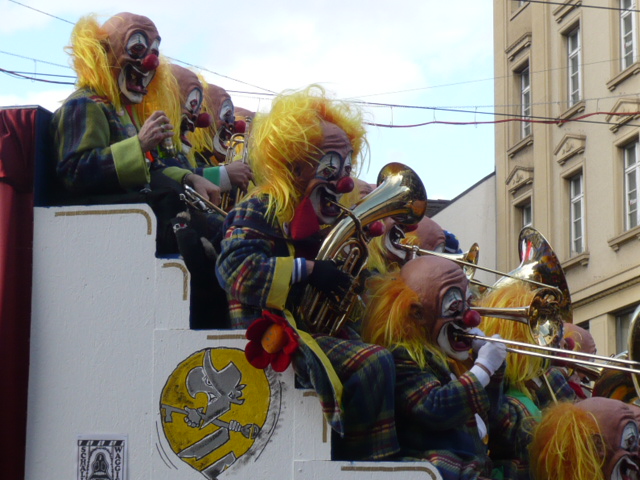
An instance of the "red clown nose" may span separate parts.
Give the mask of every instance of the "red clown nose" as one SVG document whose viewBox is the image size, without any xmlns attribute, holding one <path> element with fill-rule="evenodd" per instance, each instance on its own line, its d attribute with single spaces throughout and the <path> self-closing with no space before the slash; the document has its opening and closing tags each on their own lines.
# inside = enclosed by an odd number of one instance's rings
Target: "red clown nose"
<svg viewBox="0 0 640 480">
<path fill-rule="evenodd" d="M 374 222 L 368 226 L 368 231 L 370 236 L 373 237 L 377 237 L 383 235 L 385 232 L 385 228 L 384 223 L 380 220 L 375 222 Z"/>
<path fill-rule="evenodd" d="M 574 350 L 575 348 L 575 341 L 573 338 L 569 338 L 565 337 L 564 339 L 565 343 L 565 349 L 570 350 Z"/>
<path fill-rule="evenodd" d="M 195 123 L 196 128 L 205 128 L 209 127 L 212 123 L 212 118 L 210 114 L 208 113 L 200 113 L 197 118 L 196 122 Z"/>
<path fill-rule="evenodd" d="M 234 124 L 234 132 L 237 133 L 244 133 L 246 130 L 246 122 L 242 120 L 236 120 Z"/>
<path fill-rule="evenodd" d="M 142 62 L 142 68 L 147 71 L 152 71 L 157 69 L 160 63 L 158 56 L 157 56 L 153 54 L 148 54 Z"/>
<path fill-rule="evenodd" d="M 463 316 L 463 320 L 462 321 L 465 326 L 472 328 L 477 327 L 481 322 L 481 316 L 477 311 L 473 310 L 467 310 Z"/>
<path fill-rule="evenodd" d="M 352 177 L 344 177 L 338 181 L 337 186 L 337 192 L 341 194 L 348 193 L 352 191 L 353 191 L 354 186 L 354 182 Z"/>
</svg>

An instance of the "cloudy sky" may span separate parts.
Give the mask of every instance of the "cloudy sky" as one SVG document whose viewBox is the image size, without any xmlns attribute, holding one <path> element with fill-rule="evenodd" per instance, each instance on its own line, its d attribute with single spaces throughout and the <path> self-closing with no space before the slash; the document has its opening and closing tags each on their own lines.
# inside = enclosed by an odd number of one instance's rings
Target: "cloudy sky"
<svg viewBox="0 0 640 480">
<path fill-rule="evenodd" d="M 431 199 L 451 199 L 494 171 L 494 133 L 492 124 L 472 125 L 494 119 L 484 113 L 493 111 L 492 0 L 463 0 L 451 3 L 438 0 L 407 0 L 400 2 L 373 0 L 243 0 L 235 2 L 214 0 L 193 0 L 189 2 L 98 0 L 0 0 L 0 68 L 44 80 L 73 82 L 74 74 L 65 51 L 73 25 L 82 16 L 94 12 L 105 19 L 123 10 L 145 15 L 155 22 L 162 37 L 161 53 L 184 65 L 198 67 L 208 81 L 228 89 L 236 105 L 256 111 L 267 111 L 273 93 L 320 83 L 335 97 L 359 103 L 368 121 L 395 127 L 368 126 L 371 150 L 370 165 L 360 176 L 373 183 L 382 165 L 395 160 L 407 164 L 420 175 Z M 16 78 L 0 71 L 0 106 L 40 105 L 52 111 L 73 90 L 73 86 Z M 453 123 L 405 127 L 428 122 L 449 122 Z"/>
</svg>

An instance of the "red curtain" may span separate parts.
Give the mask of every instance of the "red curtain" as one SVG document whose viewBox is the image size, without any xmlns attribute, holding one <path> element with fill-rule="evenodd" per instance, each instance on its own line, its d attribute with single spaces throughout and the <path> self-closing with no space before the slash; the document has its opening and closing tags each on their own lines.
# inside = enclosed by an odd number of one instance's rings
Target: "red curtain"
<svg viewBox="0 0 640 480">
<path fill-rule="evenodd" d="M 3 472 L 3 478 L 24 479 L 27 406 L 27 395 L 29 372 L 29 346 L 31 315 L 32 258 L 33 234 L 33 176 L 37 144 L 38 116 L 43 110 L 37 107 L 0 109 L 0 386 L 0 423 L 2 431 L 0 435 L 0 462 Z"/>
</svg>

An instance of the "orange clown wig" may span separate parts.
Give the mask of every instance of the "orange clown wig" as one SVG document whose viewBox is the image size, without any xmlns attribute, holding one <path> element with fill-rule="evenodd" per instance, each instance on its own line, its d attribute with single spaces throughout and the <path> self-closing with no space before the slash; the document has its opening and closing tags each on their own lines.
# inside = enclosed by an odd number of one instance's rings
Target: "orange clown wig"
<svg viewBox="0 0 640 480">
<path fill-rule="evenodd" d="M 320 152 L 319 147 L 323 139 L 323 122 L 329 122 L 341 128 L 346 134 L 353 149 L 353 165 L 357 166 L 358 157 L 362 156 L 368 145 L 366 141 L 362 113 L 347 102 L 330 99 L 320 85 L 312 85 L 301 91 L 286 92 L 276 97 L 268 114 L 257 114 L 253 122 L 249 146 L 250 160 L 257 186 L 253 193 L 255 195 L 267 194 L 269 198 L 268 213 L 273 215 L 282 223 L 291 221 L 297 205 L 301 199 L 303 194 L 296 185 L 295 172 L 299 165 L 306 163 L 313 165 L 317 164 Z"/>
<path fill-rule="evenodd" d="M 427 363 L 424 353 L 425 348 L 442 360 L 443 363 L 447 363 L 446 356 L 437 346 L 435 338 L 431 338 L 429 330 L 420 326 L 420 320 L 424 315 L 422 304 L 417 292 L 410 288 L 401 275 L 399 269 L 383 275 L 374 276 L 367 281 L 368 293 L 368 302 L 364 317 L 362 337 L 365 342 L 377 344 L 392 350 L 399 347 L 404 347 L 412 359 L 423 369 Z"/>
<path fill-rule="evenodd" d="M 600 429 L 593 414 L 572 403 L 561 403 L 546 410 L 542 420 L 534 430 L 532 443 L 530 445 L 531 473 L 534 480 L 572 480 L 584 479 L 605 480 L 602 468 L 604 463 Z"/>
</svg>

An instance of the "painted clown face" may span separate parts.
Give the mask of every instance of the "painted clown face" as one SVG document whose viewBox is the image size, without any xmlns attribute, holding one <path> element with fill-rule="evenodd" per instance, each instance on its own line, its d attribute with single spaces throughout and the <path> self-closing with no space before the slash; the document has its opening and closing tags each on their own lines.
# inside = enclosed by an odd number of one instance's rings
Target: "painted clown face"
<svg viewBox="0 0 640 480">
<path fill-rule="evenodd" d="M 205 98 L 213 117 L 213 128 L 215 132 L 213 142 L 215 156 L 218 161 L 224 162 L 226 156 L 230 138 L 235 131 L 235 108 L 230 96 L 225 89 L 213 84 L 208 84 L 205 88 Z"/>
<path fill-rule="evenodd" d="M 443 253 L 445 246 L 445 237 L 444 232 L 440 226 L 430 218 L 425 217 L 416 225 L 406 226 L 397 224 L 393 218 L 389 217 L 384 220 L 385 226 L 385 234 L 384 243 L 387 256 L 393 261 L 405 262 L 410 258 L 410 254 L 405 250 L 398 247 L 398 244 L 415 245 L 422 249 L 439 253 Z"/>
<path fill-rule="evenodd" d="M 304 197 L 309 199 L 320 224 L 333 225 L 336 221 L 341 211 L 334 203 L 338 202 L 342 194 L 350 192 L 353 188 L 354 184 L 350 177 L 352 170 L 352 155 L 353 149 L 345 132 L 337 126 L 327 122 L 323 122 L 323 129 L 324 137 L 319 149 L 321 153 L 318 158 L 318 162 L 314 165 L 306 163 L 301 166 L 297 175 L 297 181 L 304 190 Z"/>
<path fill-rule="evenodd" d="M 159 48 L 161 39 L 153 22 L 146 17 L 125 12 L 115 15 L 105 22 L 103 29 L 108 33 L 108 40 L 107 53 L 114 77 L 118 83 L 123 101 L 134 104 L 141 103 L 148 92 L 148 87 L 155 75 L 159 62 Z"/>
<path fill-rule="evenodd" d="M 603 472 L 606 479 L 615 480 L 630 480 L 640 478 L 640 458 L 638 450 L 639 444 L 638 426 L 635 415 L 630 406 L 618 400 L 599 397 L 593 397 L 575 404 L 579 407 L 593 414 L 600 428 L 602 435 L 605 462 L 603 466 Z"/>
<path fill-rule="evenodd" d="M 456 333 L 468 331 L 471 327 L 465 325 L 463 319 L 469 308 L 469 301 L 472 295 L 469 289 L 469 282 L 462 269 L 451 260 L 428 255 L 415 258 L 408 262 L 402 267 L 401 276 L 407 284 L 411 288 L 417 293 L 420 299 L 423 314 L 421 324 L 425 330 L 430 341 L 435 344 L 448 356 L 457 360 L 464 360 L 468 358 L 472 340 L 456 338 Z"/>
<path fill-rule="evenodd" d="M 383 220 L 385 227 L 385 232 L 383 241 L 384 245 L 384 252 L 388 259 L 394 262 L 405 262 L 409 256 L 408 252 L 396 246 L 404 241 L 406 232 L 406 228 L 400 224 L 398 224 L 392 217 L 388 217 Z"/>
<path fill-rule="evenodd" d="M 189 132 L 194 132 L 196 128 L 205 126 L 200 118 L 200 112 L 202 107 L 203 97 L 203 88 L 196 74 L 185 68 L 175 65 L 171 65 L 172 72 L 180 86 L 180 93 L 182 105 L 182 112 L 180 128 L 180 138 L 182 143 L 188 147 L 192 146 L 187 137 Z"/>
</svg>

